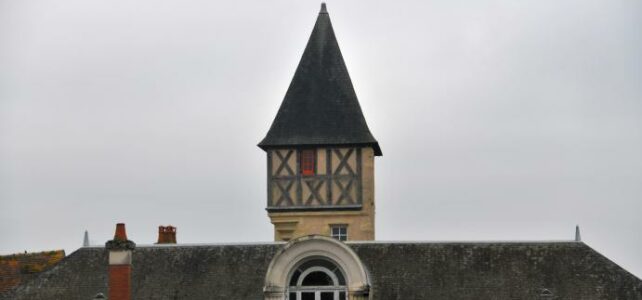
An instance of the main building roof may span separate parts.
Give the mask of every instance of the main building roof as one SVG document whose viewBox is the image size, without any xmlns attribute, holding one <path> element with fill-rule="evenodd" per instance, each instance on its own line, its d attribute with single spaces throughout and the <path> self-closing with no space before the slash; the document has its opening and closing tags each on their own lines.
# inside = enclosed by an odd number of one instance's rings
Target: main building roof
<svg viewBox="0 0 642 300">
<path fill-rule="evenodd" d="M 361 259 L 370 276 L 372 300 L 409 299 L 496 299 L 564 299 L 568 300 L 615 299 L 642 299 L 642 281 L 581 242 L 553 242 L 415 243 L 351 242 L 347 244 Z M 133 253 L 132 276 L 132 299 L 263 299 L 263 284 L 270 261 L 285 244 L 281 243 L 270 244 L 169 246 L 139 246 Z M 108 275 L 107 252 L 103 247 L 80 248 L 53 268 L 7 294 L 0 295 L 0 299 L 91 299 L 99 292 L 108 293 Z"/>
<path fill-rule="evenodd" d="M 262 149 L 283 146 L 340 145 L 363 145 L 373 147 L 379 157 L 382 153 L 378 143 L 369 130 L 361 109 L 331 24 L 330 17 L 323 5 L 297 69 L 279 110 L 266 136 L 259 144 Z"/>
</svg>

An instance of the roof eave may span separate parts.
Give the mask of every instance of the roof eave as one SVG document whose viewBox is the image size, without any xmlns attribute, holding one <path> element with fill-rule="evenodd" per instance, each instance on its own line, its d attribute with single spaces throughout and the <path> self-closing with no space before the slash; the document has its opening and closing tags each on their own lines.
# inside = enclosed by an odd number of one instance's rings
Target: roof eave
<svg viewBox="0 0 642 300">
<path fill-rule="evenodd" d="M 373 148 L 374 154 L 376 156 L 383 156 L 382 151 L 378 143 L 379 142 L 363 143 L 357 143 L 325 144 L 267 144 L 261 141 L 257 146 L 263 150 L 267 152 L 268 149 L 285 148 L 294 148 L 317 147 L 341 147 L 350 146 L 369 147 Z"/>
</svg>

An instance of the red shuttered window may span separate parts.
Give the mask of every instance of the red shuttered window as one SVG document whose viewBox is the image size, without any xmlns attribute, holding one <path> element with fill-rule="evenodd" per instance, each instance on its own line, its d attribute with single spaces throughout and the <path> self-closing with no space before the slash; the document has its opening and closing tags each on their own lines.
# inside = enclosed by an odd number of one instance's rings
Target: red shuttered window
<svg viewBox="0 0 642 300">
<path fill-rule="evenodd" d="M 315 171 L 315 151 L 313 150 L 302 150 L 301 152 L 300 165 L 301 170 L 301 174 L 305 176 L 309 176 L 314 175 Z"/>
</svg>

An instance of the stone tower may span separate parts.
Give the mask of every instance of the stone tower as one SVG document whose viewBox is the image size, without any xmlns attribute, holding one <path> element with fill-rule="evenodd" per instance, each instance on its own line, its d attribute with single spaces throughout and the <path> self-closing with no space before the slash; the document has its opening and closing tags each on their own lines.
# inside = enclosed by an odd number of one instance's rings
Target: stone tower
<svg viewBox="0 0 642 300">
<path fill-rule="evenodd" d="M 302 235 L 317 234 L 332 236 L 341 240 L 375 240 L 374 158 L 383 155 L 380 147 L 368 128 L 337 42 L 326 7 L 323 3 L 317 20 L 297 69 L 277 114 L 266 136 L 258 146 L 267 152 L 268 187 L 267 210 L 275 229 L 274 238 L 278 241 L 286 241 Z"/>
</svg>

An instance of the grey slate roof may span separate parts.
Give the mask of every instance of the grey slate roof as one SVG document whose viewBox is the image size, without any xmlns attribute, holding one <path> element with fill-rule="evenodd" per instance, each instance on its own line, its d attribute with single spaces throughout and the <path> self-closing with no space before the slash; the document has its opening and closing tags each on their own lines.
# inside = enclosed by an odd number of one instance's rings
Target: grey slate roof
<svg viewBox="0 0 642 300">
<path fill-rule="evenodd" d="M 579 299 L 585 300 L 600 299 L 642 299 L 642 281 L 581 242 L 493 243 L 356 243 L 347 243 L 358 255 L 368 270 L 372 285 L 371 290 L 373 300 L 418 299 Z M 140 246 L 133 252 L 132 299 L 263 299 L 262 289 L 265 275 L 270 261 L 283 243 L 256 245 Z M 3 296 L 0 299 L 91 299 L 98 292 L 107 293 L 107 254 L 104 248 L 89 247 L 77 250 L 52 269 Z M 541 297 L 544 288 L 552 292 L 553 297 Z"/>
<path fill-rule="evenodd" d="M 329 15 L 323 6 L 291 83 L 277 114 L 266 136 L 258 145 L 264 150 L 271 147 L 318 145 L 359 145 L 370 146 L 374 148 L 375 155 L 380 156 L 382 153 L 378 143 L 369 130 L 361 109 L 333 30 Z"/>
</svg>

